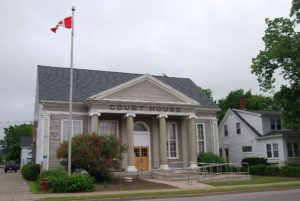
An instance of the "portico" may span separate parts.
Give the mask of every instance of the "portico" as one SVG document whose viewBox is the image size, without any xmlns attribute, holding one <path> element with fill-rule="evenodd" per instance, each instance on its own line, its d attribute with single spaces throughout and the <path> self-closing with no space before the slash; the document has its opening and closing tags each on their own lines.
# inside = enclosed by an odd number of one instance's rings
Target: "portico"
<svg viewBox="0 0 300 201">
<path fill-rule="evenodd" d="M 147 111 L 147 106 L 138 104 L 132 105 L 126 104 L 126 106 L 121 104 L 113 107 L 108 103 L 108 110 L 111 110 L 115 117 L 119 117 L 121 126 L 117 128 L 125 133 L 120 132 L 122 137 L 122 143 L 127 145 L 128 148 L 126 158 L 123 162 L 126 162 L 126 166 L 123 166 L 127 172 L 133 172 L 138 171 L 136 163 L 136 157 L 140 157 L 141 153 L 135 153 L 137 150 L 136 145 L 142 145 L 147 151 L 147 160 L 148 167 L 142 169 L 150 170 L 154 168 L 158 168 L 162 170 L 169 170 L 169 164 L 172 159 L 178 161 L 183 161 L 182 153 L 190 153 L 190 157 L 184 159 L 192 169 L 197 166 L 197 157 L 195 129 L 195 121 L 196 117 L 195 113 L 180 112 L 188 110 L 182 108 L 178 105 L 174 107 L 156 106 L 149 106 Z M 110 120 L 106 117 L 110 114 L 106 109 L 99 109 L 95 111 L 95 107 L 91 107 L 94 111 L 89 113 L 90 128 L 92 133 L 101 134 L 99 123 L 101 121 L 105 121 Z M 135 137 L 136 133 L 135 124 L 137 121 L 145 125 L 149 136 L 149 140 L 142 140 L 142 138 Z M 169 142 L 172 134 L 168 130 L 167 121 L 171 118 L 170 122 L 173 122 L 174 130 L 173 142 Z M 175 108 L 168 112 L 160 113 L 160 111 L 154 111 L 154 108 Z M 187 123 L 187 132 L 182 134 L 182 129 L 180 129 L 182 123 Z M 141 143 L 137 144 L 134 139 L 139 139 L 139 141 L 149 141 L 148 144 Z M 132 108 L 139 108 L 139 110 L 132 110 Z M 189 144 L 189 146 L 184 146 L 184 144 Z M 123 125 L 126 128 L 122 128 Z M 186 135 L 183 138 L 182 135 Z M 154 150 L 153 147 L 157 147 Z"/>
</svg>

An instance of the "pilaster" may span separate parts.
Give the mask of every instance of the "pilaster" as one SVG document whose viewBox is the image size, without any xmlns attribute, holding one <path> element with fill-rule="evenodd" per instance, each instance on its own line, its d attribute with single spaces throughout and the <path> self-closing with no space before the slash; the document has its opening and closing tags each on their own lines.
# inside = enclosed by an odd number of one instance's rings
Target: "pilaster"
<svg viewBox="0 0 300 201">
<path fill-rule="evenodd" d="M 189 141 L 190 149 L 190 167 L 193 168 L 197 167 L 197 158 L 196 141 L 196 133 L 195 122 L 196 116 L 194 115 L 190 115 L 188 119 L 189 127 L 189 137 L 190 143 Z"/>
</svg>

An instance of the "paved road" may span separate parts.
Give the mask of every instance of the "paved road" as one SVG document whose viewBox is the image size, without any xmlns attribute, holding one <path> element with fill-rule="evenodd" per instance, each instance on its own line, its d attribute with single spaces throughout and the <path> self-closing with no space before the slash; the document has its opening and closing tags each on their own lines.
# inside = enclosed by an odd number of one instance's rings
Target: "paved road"
<svg viewBox="0 0 300 201">
<path fill-rule="evenodd" d="M 300 189 L 295 189 L 291 190 L 270 191 L 262 192 L 245 193 L 235 194 L 218 195 L 214 196 L 196 197 L 183 197 L 179 198 L 161 199 L 155 199 L 155 201 L 299 201 L 300 199 Z M 148 201 L 153 201 L 153 199 L 149 199 Z M 147 200 L 142 200 L 145 201 Z"/>
</svg>

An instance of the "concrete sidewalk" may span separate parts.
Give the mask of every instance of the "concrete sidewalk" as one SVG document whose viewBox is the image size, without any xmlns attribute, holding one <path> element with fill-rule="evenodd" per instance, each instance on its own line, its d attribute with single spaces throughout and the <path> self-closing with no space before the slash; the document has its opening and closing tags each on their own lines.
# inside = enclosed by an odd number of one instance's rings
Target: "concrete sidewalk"
<svg viewBox="0 0 300 201">
<path fill-rule="evenodd" d="M 124 194 L 154 192 L 167 192 L 185 190 L 213 189 L 219 189 L 236 187 L 261 186 L 280 184 L 300 183 L 300 181 L 290 182 L 273 183 L 265 184 L 244 185 L 234 186 L 226 186 L 216 187 L 196 182 L 192 182 L 182 181 L 176 182 L 164 181 L 153 179 L 146 179 L 152 182 L 163 183 L 177 187 L 178 188 L 166 189 L 142 190 L 120 191 L 93 192 L 87 193 L 72 193 L 50 194 L 32 194 L 29 190 L 28 184 L 22 177 L 20 173 L 7 173 L 0 176 L 0 201 L 13 201 L 18 200 L 27 201 L 38 200 L 43 198 L 58 197 L 81 196 L 94 196 L 101 195 L 120 194 Z"/>
<path fill-rule="evenodd" d="M 36 199 L 35 195 L 30 192 L 27 183 L 22 177 L 20 173 L 21 172 L 8 172 L 1 175 L 0 176 L 0 201 L 4 201 L 25 200 L 32 200 Z"/>
</svg>

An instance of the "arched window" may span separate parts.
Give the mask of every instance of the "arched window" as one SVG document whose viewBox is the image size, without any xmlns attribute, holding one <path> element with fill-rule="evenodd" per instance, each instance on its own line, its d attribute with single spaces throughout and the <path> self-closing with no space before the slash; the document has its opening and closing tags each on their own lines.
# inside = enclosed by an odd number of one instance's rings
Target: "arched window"
<svg viewBox="0 0 300 201">
<path fill-rule="evenodd" d="M 138 122 L 140 123 L 135 123 L 134 127 L 134 131 L 148 131 L 147 127 L 142 123 Z"/>
</svg>

